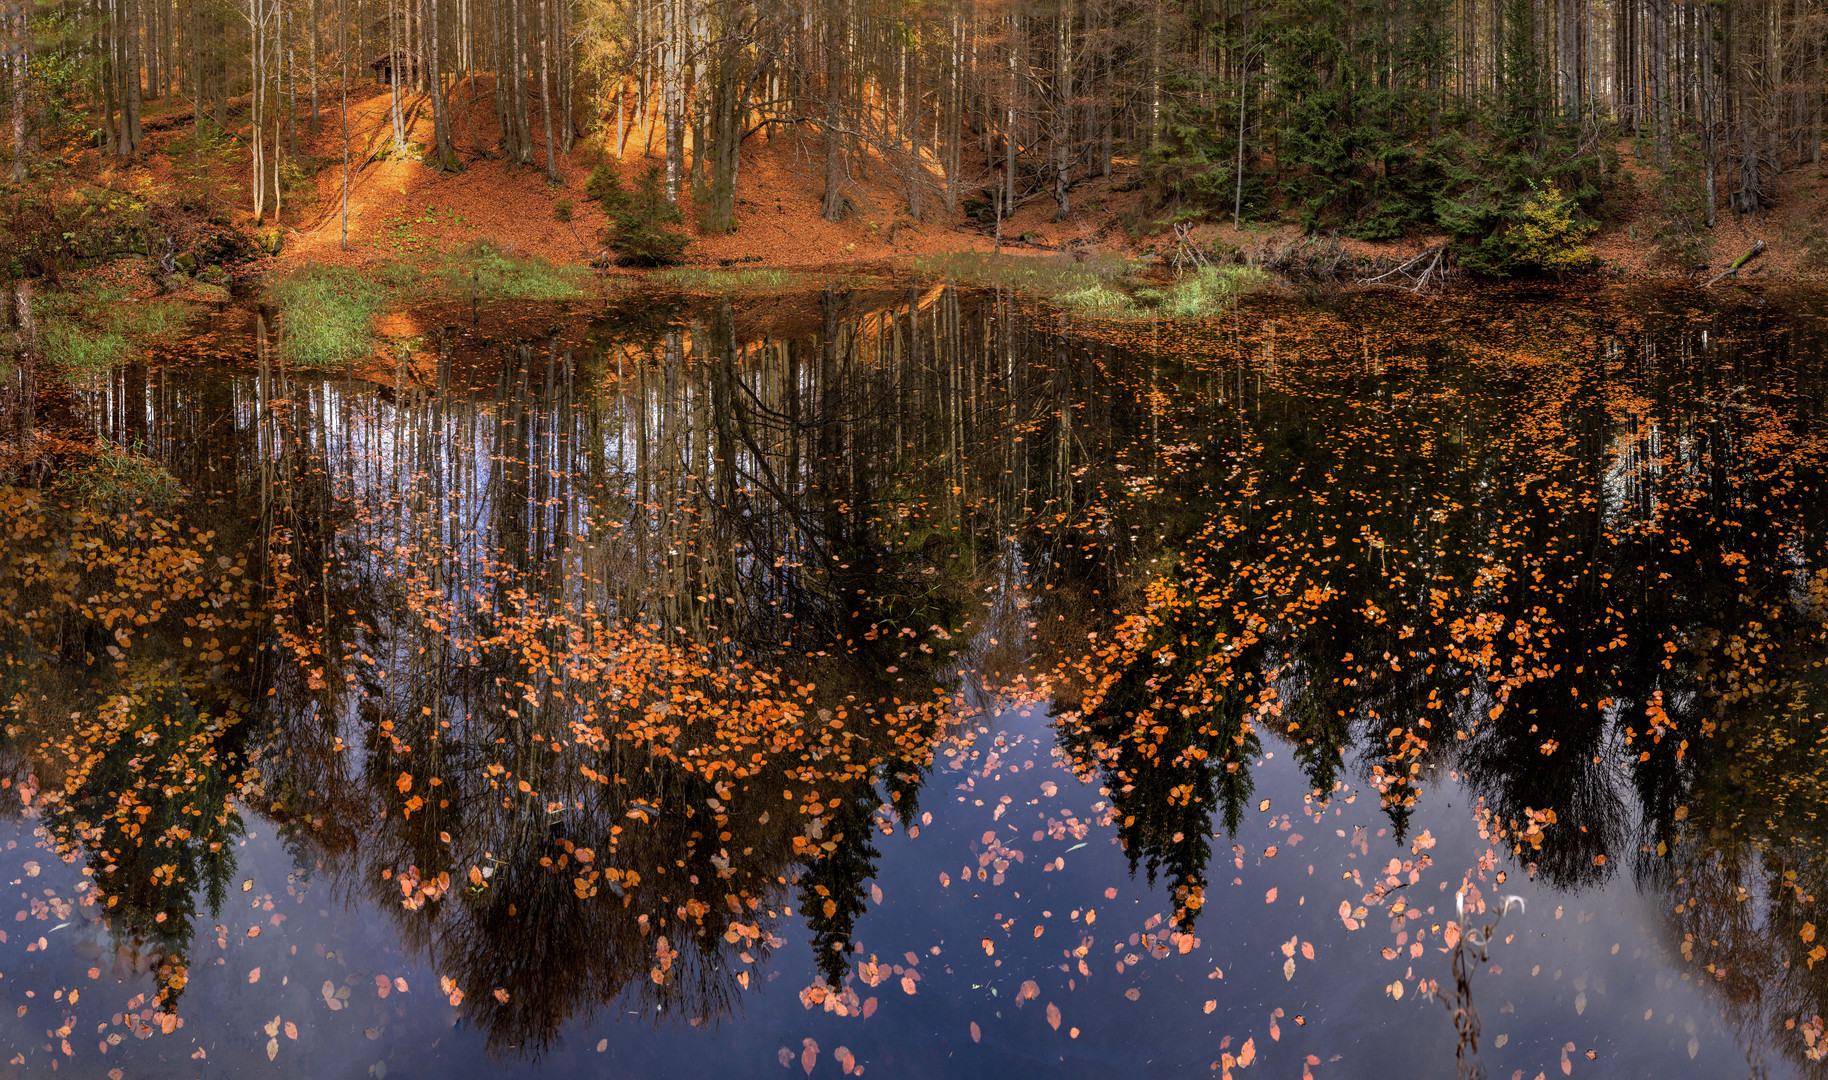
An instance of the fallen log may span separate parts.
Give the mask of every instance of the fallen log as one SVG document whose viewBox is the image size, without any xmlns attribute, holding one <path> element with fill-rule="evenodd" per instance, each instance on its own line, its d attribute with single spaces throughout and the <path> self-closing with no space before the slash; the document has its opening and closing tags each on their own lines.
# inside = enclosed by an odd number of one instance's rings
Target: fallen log
<svg viewBox="0 0 1828 1080">
<path fill-rule="evenodd" d="M 1703 288 L 1711 287 L 1724 278 L 1731 276 L 1737 276 L 1738 272 L 1752 259 L 1765 251 L 1766 247 L 1765 242 L 1761 239 L 1756 241 L 1752 247 L 1732 263 L 1723 271 L 1704 284 Z"/>
<path fill-rule="evenodd" d="M 1417 293 L 1423 292 L 1430 280 L 1446 275 L 1442 263 L 1448 245 L 1442 244 L 1430 247 L 1397 266 L 1373 277 L 1359 279 L 1357 284 L 1364 286 L 1382 284 L 1392 277 L 1396 277 L 1400 283 L 1393 282 L 1385 286 Z"/>
</svg>

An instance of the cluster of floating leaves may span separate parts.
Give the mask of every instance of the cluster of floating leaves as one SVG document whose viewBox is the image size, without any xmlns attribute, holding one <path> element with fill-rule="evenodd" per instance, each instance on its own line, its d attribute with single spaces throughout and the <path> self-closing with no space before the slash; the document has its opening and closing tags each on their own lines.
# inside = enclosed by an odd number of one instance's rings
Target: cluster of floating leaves
<svg viewBox="0 0 1828 1080">
<path fill-rule="evenodd" d="M 1752 1029 L 1799 1059 L 1824 1056 L 1817 945 L 1824 621 L 1821 387 L 1796 370 L 1751 374 L 1700 350 L 1671 355 L 1624 310 L 1503 326 L 1481 308 L 1439 310 L 1426 340 L 1386 315 L 1254 308 L 1173 338 L 1134 324 L 1059 334 L 1051 313 L 941 290 L 861 313 L 828 296 L 815 342 L 763 337 L 726 309 L 689 326 L 615 326 L 585 355 L 444 338 L 381 392 L 350 393 L 251 355 L 246 374 L 178 390 L 146 432 L 192 492 L 181 514 L 62 506 L 13 490 L 0 503 L 12 778 L 52 849 L 87 869 L 78 897 L 156 978 L 118 1022 L 140 1034 L 178 1026 L 199 891 L 213 912 L 231 887 L 243 808 L 280 823 L 324 872 L 390 915 L 440 975 L 439 993 L 503 1046 L 543 1045 L 567 1022 L 609 1005 L 710 1021 L 751 988 L 799 919 L 821 971 L 799 994 L 805 1008 L 862 1019 L 929 976 L 917 951 L 888 961 L 862 950 L 858 921 L 880 902 L 876 837 L 932 823 L 921 797 L 938 773 L 963 773 L 959 798 L 1024 770 L 987 714 L 1047 707 L 1064 762 L 1102 796 L 1087 815 L 1043 811 L 1025 852 L 1005 794 L 957 879 L 995 889 L 1013 872 L 1062 870 L 1065 853 L 1029 866 L 1032 847 L 1109 834 L 1172 904 L 1115 941 L 1119 976 L 1145 956 L 1207 956 L 1198 926 L 1253 807 L 1277 837 L 1257 858 L 1287 857 L 1367 788 L 1406 854 L 1372 865 L 1367 831 L 1354 827 L 1340 927 L 1390 926 L 1388 996 L 1441 994 L 1444 963 L 1511 873 L 1569 888 L 1601 884 L 1622 866 L 1671 900 L 1667 936 Z M 1408 828 L 1427 784 L 1444 776 L 1473 792 L 1483 850 L 1441 877 L 1432 835 Z M 1252 776 L 1276 752 L 1295 760 L 1312 790 L 1304 806 L 1272 815 Z M 1096 910 L 1075 908 L 1063 992 L 1090 978 Z M 1216 1047 L 1218 1071 L 1250 1068 L 1261 1049 L 1256 1032 Z M 1287 983 L 1317 952 L 1298 932 L 1272 961 Z M 1000 916 L 980 951 L 999 970 L 1017 931 Z M 821 1051 L 811 1039 L 781 1055 L 811 1072 Z M 277 1016 L 265 1034 L 270 1058 L 294 1029 Z M 1045 1022 L 1077 1039 L 1058 1002 L 1043 1001 Z M 375 974 L 377 996 L 407 991 L 403 978 Z M 847 1076 L 866 1065 L 842 1045 L 832 1055 Z M 1017 1009 L 1044 992 L 1028 977 L 1012 994 Z M 188 426 L 232 416 L 232 437 Z"/>
</svg>

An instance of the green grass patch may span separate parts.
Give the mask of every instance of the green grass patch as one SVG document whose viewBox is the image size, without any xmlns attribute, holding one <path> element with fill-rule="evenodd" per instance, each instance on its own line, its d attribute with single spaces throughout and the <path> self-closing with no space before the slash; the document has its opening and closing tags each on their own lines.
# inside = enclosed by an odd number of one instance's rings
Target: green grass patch
<svg viewBox="0 0 1828 1080">
<path fill-rule="evenodd" d="M 175 504 L 185 493 L 172 474 L 144 453 L 140 445 L 126 446 L 102 438 L 98 440 L 88 461 L 63 470 L 53 485 L 54 493 L 89 508 L 115 510 L 135 506 L 162 508 Z"/>
<path fill-rule="evenodd" d="M 92 377 L 132 358 L 133 348 L 123 335 L 93 329 L 76 320 L 53 318 L 44 322 L 40 340 L 46 361 L 61 374 L 70 377 Z"/>
<path fill-rule="evenodd" d="M 363 270 L 307 265 L 268 285 L 267 298 L 279 311 L 281 353 L 293 364 L 332 369 L 370 353 L 374 344 L 373 316 L 424 299 L 541 300 L 573 300 L 603 292 L 592 271 L 585 267 L 556 266 L 540 258 L 509 254 L 488 242 L 476 242 L 448 255 L 436 271 L 425 272 L 409 261 L 394 260 Z"/>
<path fill-rule="evenodd" d="M 1143 263 L 1113 256 L 1094 256 L 1085 258 L 1008 256 L 976 252 L 962 252 L 920 257 L 913 262 L 916 274 L 975 286 L 1011 289 L 1031 294 L 1067 310 L 1095 318 L 1116 319 L 1198 319 L 1219 313 L 1240 297 L 1270 280 L 1267 274 L 1249 267 L 1205 267 L 1172 282 L 1150 283 L 1145 277 Z"/>
<path fill-rule="evenodd" d="M 290 362 L 308 367 L 331 368 L 358 358 L 371 350 L 373 337 L 372 317 L 388 303 L 396 289 L 378 276 L 349 269 L 309 265 L 270 285 L 270 297 L 279 312 L 281 352 Z"/>
<path fill-rule="evenodd" d="M 1158 317 L 1172 319 L 1198 319 L 1217 315 L 1229 307 L 1240 297 L 1269 282 L 1270 275 L 1254 267 L 1208 267 L 1199 268 L 1159 291 L 1138 289 L 1138 300 L 1152 299 L 1144 293 L 1154 292 L 1155 312 Z"/>
<path fill-rule="evenodd" d="M 1073 295 L 1098 306 L 1106 302 L 1101 290 L 1122 292 L 1125 285 L 1140 278 L 1142 266 L 1137 262 L 1112 256 L 1094 256 L 1080 259 L 1069 256 L 1020 256 L 973 252 L 957 252 L 916 257 L 913 264 L 918 275 L 974 285 L 1018 290 L 1053 301 Z"/>
<path fill-rule="evenodd" d="M 478 241 L 465 246 L 449 256 L 439 275 L 446 292 L 483 299 L 535 300 L 564 300 L 581 298 L 597 291 L 594 275 L 588 268 L 576 266 L 557 266 L 540 258 L 506 253 L 488 241 Z"/>
<path fill-rule="evenodd" d="M 686 291 L 708 293 L 726 293 L 744 291 L 789 290 L 805 287 L 806 281 L 803 275 L 787 270 L 763 268 L 731 269 L 710 269 L 690 267 L 675 267 L 660 271 L 652 276 L 654 281 Z"/>
<path fill-rule="evenodd" d="M 40 346 L 48 364 L 66 378 L 92 377 L 131 359 L 138 347 L 183 331 L 191 318 L 191 308 L 181 301 L 130 300 L 128 290 L 117 287 L 88 287 L 44 294 L 34 303 L 40 323 Z"/>
</svg>

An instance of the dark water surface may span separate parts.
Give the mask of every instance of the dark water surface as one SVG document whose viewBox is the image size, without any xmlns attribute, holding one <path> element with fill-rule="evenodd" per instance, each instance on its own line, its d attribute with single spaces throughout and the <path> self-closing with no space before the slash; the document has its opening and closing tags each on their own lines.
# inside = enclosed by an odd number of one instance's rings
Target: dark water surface
<svg viewBox="0 0 1828 1080">
<path fill-rule="evenodd" d="M 1828 338 L 1822 296 L 1701 298 L 1689 293 L 1256 302 L 1203 327 L 1083 327 L 1009 296 L 934 289 L 799 297 L 740 308 L 647 298 L 592 317 L 587 336 L 517 338 L 488 317 L 439 330 L 373 381 L 291 370 L 251 316 L 233 315 L 186 355 L 150 358 L 74 395 L 80 421 L 163 462 L 189 493 L 177 507 L 79 506 L 0 488 L 7 716 L 0 928 L 0 1076 L 872 1076 L 1285 1077 L 1819 1075 L 1828 962 L 1827 502 Z"/>
</svg>

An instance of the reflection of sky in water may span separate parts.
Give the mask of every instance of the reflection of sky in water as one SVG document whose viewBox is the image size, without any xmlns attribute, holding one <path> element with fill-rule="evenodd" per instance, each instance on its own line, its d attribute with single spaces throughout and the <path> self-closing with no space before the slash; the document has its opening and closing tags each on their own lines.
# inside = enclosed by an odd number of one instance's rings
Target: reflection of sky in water
<svg viewBox="0 0 1828 1080">
<path fill-rule="evenodd" d="M 1192 951 L 1155 960 L 1136 940 L 1152 916 L 1169 914 L 1163 889 L 1135 879 L 1095 806 L 1105 802 L 1051 755 L 1052 733 L 1040 716 L 1007 712 L 973 746 L 1007 735 L 995 776 L 953 769 L 937 773 L 925 804 L 935 817 L 917 838 L 880 836 L 882 902 L 859 920 L 856 942 L 887 966 L 916 953 L 920 978 L 911 997 L 894 977 L 857 991 L 880 1001 L 870 1018 L 841 1018 L 799 1002 L 813 966 L 797 919 L 764 924 L 789 942 L 756 968 L 754 990 L 710 1033 L 673 1017 L 629 1014 L 617 1004 L 563 1025 L 561 1040 L 534 1061 L 487 1055 L 481 1037 L 443 1000 L 437 971 L 402 953 L 392 920 L 325 880 L 294 886 L 292 860 L 265 821 L 253 825 L 236 878 L 253 880 L 251 892 L 232 892 L 220 917 L 226 949 L 201 924 L 177 1032 L 81 1055 L 87 1061 L 122 1059 L 133 1076 L 241 1075 L 362 1076 L 383 1061 L 386 1075 L 704 1076 L 708 1060 L 729 1075 L 776 1075 L 781 1048 L 792 1050 L 796 1075 L 808 1037 L 820 1048 L 816 1075 L 837 1075 L 832 1055 L 843 1046 L 873 1075 L 931 1077 L 1053 1074 L 1091 1077 L 1206 1072 L 1223 1037 L 1255 1040 L 1258 1076 L 1297 1076 L 1311 1054 L 1315 1077 L 1450 1075 L 1452 1024 L 1438 1002 L 1389 996 L 1386 985 L 1407 972 L 1446 979 L 1448 960 L 1431 942 L 1420 959 L 1380 957 L 1393 940 L 1387 918 L 1348 933 L 1338 916 L 1341 900 L 1357 906 L 1365 891 L 1341 876 L 1413 856 L 1390 838 L 1373 793 L 1336 799 L 1317 823 L 1301 813 L 1306 782 L 1277 750 L 1254 774 L 1268 813 L 1250 812 L 1237 838 L 1244 867 L 1218 856 Z M 1576 1070 L 1615 1075 L 1730 1075 L 1745 1059 L 1708 996 L 1684 978 L 1685 966 L 1654 930 L 1660 915 L 1621 877 L 1604 889 L 1568 894 L 1537 886 L 1500 859 L 1528 910 L 1504 918 L 1488 970 L 1474 981 L 1490 1074 L 1557 1072 L 1563 1045 L 1574 1042 Z M 100 927 L 82 918 L 56 931 L 57 919 L 8 924 L 13 956 L 3 987 L 27 1015 L 5 1018 L 8 1046 L 42 1048 L 41 1030 L 80 1015 L 70 1041 L 95 1049 L 94 1021 L 152 986 L 148 976 L 123 974 Z M 1411 829 L 1438 839 L 1409 903 L 1436 909 L 1422 924 L 1445 922 L 1463 866 L 1484 851 L 1457 783 L 1428 785 Z M 68 894 L 75 872 L 35 849 L 15 826 L 5 867 L 16 876 L 27 857 L 44 869 L 20 884 L 23 895 Z M 976 866 L 986 829 L 1023 855 L 1000 886 L 961 877 Z M 297 1025 L 297 1041 L 280 1032 L 277 1065 L 266 1064 L 264 1026 L 276 1016 Z M 1092 825 L 1084 838 L 1033 834 L 1069 814 Z M 1284 979 L 1282 945 L 1294 937 L 1314 948 L 1312 962 L 1297 949 L 1293 979 Z M 409 990 L 378 997 L 375 976 L 405 979 Z M 17 946 L 43 934 L 52 949 L 20 955 Z M 83 995 L 76 1011 L 51 996 L 73 986 Z M 1033 979 L 1040 996 L 1017 1006 L 1023 982 Z M 333 1013 L 325 986 L 350 992 Z M 1085 944 L 1088 978 L 1069 954 Z M 1047 1004 L 1060 1007 L 1060 1030 L 1048 1025 Z"/>
<path fill-rule="evenodd" d="M 24 1056 L 0 1075 L 41 1075 L 47 1061 L 63 1059 L 74 1069 L 120 1064 L 130 1076 L 254 1075 L 349 1076 L 550 1075 L 702 1076 L 711 1068 L 734 1075 L 796 1075 L 804 1060 L 816 1060 L 815 1075 L 837 1075 L 847 1051 L 869 1076 L 997 1076 L 1047 1072 L 1071 1076 L 1206 1075 L 1223 1051 L 1238 1055 L 1247 1041 L 1255 1058 L 1249 1076 L 1451 1076 L 1454 1051 L 1453 1024 L 1445 1009 L 1415 992 L 1418 978 L 1448 979 L 1449 959 L 1439 948 L 1439 926 L 1452 916 L 1455 888 L 1484 852 L 1466 786 L 1428 771 L 1405 831 L 1409 843 L 1425 833 L 1438 842 L 1427 853 L 1434 862 L 1401 895 L 1424 915 L 1405 929 L 1430 928 L 1419 957 L 1400 942 L 1388 916 L 1374 910 L 1366 926 L 1348 931 L 1339 906 L 1356 907 L 1388 861 L 1415 858 L 1414 849 L 1396 842 L 1373 789 L 1342 792 L 1317 820 L 1304 815 L 1307 781 L 1290 759 L 1291 744 L 1267 729 L 1233 859 L 1230 836 L 1215 838 L 1195 947 L 1156 959 L 1141 939 L 1166 932 L 1174 881 L 1132 878 L 1128 859 L 1117 845 L 1107 793 L 1080 784 L 1060 762 L 1042 709 L 1027 714 L 1005 712 L 973 744 L 980 770 L 1000 733 L 999 768 L 989 776 L 939 767 L 921 793 L 921 809 L 934 815 L 913 840 L 899 831 L 870 837 L 881 856 L 871 883 L 881 891 L 855 926 L 856 961 L 875 958 L 883 977 L 869 987 L 853 964 L 847 988 L 876 1005 L 866 1018 L 842 1017 L 802 1002 L 818 971 L 798 890 L 786 885 L 767 894 L 774 908 L 792 904 L 797 912 L 760 923 L 785 942 L 747 970 L 751 980 L 709 1030 L 641 1004 L 636 986 L 605 1003 L 567 998 L 556 1042 L 517 1057 L 515 1047 L 493 1048 L 471 1018 L 492 1007 L 490 986 L 465 985 L 462 1008 L 451 1007 L 428 954 L 449 965 L 465 943 L 439 939 L 402 943 L 421 929 L 395 909 L 376 910 L 373 897 L 387 893 L 365 876 L 416 853 L 389 835 L 385 859 L 352 858 L 308 883 L 294 879 L 293 847 L 315 861 L 311 842 L 282 843 L 271 821 L 244 809 L 254 835 L 240 849 L 235 882 L 221 911 L 221 946 L 207 916 L 199 919 L 176 1033 L 95 1046 L 124 1029 L 110 1018 L 131 999 L 152 989 L 150 975 L 125 971 L 104 934 L 80 914 L 67 925 L 55 909 L 1 926 L 10 936 L 0 952 L 0 993 L 16 1010 L 5 1015 L 0 1044 Z M 334 462 L 325 489 L 365 511 L 360 520 L 337 525 L 342 570 L 354 576 L 386 565 L 394 546 L 412 541 L 413 527 L 429 518 L 441 529 L 460 588 L 486 589 L 501 570 L 490 530 L 498 515 L 520 529 L 533 565 L 513 568 L 575 605 L 630 611 L 653 601 L 669 557 L 693 546 L 702 558 L 707 535 L 664 522 L 659 503 L 673 496 L 707 510 L 717 501 L 709 492 L 654 492 L 717 459 L 749 475 L 789 476 L 774 446 L 752 452 L 719 432 L 714 442 L 692 439 L 691 421 L 717 401 L 696 385 L 675 386 L 645 372 L 639 389 L 621 381 L 592 414 L 568 398 L 527 431 L 524 476 L 514 480 L 517 463 L 490 440 L 513 405 L 490 405 L 488 394 L 437 412 L 443 438 L 425 439 L 432 413 L 422 401 L 403 407 L 360 384 L 308 380 L 298 384 L 300 437 Z M 1430 420 L 1404 430 L 1398 412 L 1372 414 L 1405 388 L 1401 358 L 1382 358 L 1344 379 L 1352 385 L 1325 409 L 1300 412 L 1307 399 L 1325 398 L 1314 385 L 1265 388 L 1260 372 L 1250 389 L 1243 368 L 1186 376 L 1187 394 L 1206 394 L 1197 424 L 1171 409 L 1141 409 L 1136 357 L 1127 369 L 1106 351 L 1097 384 L 1110 395 L 1104 429 L 1082 418 L 1069 434 L 1070 409 L 1059 409 L 1060 447 L 1046 443 L 1059 403 L 1028 385 L 985 390 L 984 418 L 969 432 L 957 356 L 942 439 L 929 430 L 911 468 L 979 454 L 998 492 L 973 510 L 986 537 L 968 582 L 974 627 L 958 645 L 967 666 L 1018 668 L 1031 650 L 1047 649 L 1047 604 L 1094 604 L 1082 594 L 1064 602 L 1051 588 L 1092 554 L 1031 544 L 1005 511 L 1077 497 L 1091 525 L 1076 538 L 1087 548 L 1116 544 L 1110 576 L 1123 559 L 1167 554 L 1137 539 L 1165 526 L 1148 499 L 1177 482 L 1176 454 L 1198 461 L 1207 438 L 1222 446 L 1217 430 L 1254 423 L 1250 439 L 1294 439 L 1271 449 L 1301 463 L 1323 431 L 1361 407 L 1386 423 L 1364 422 L 1380 445 L 1314 453 L 1312 461 L 1367 470 L 1373 486 L 1442 481 L 1412 505 L 1398 499 L 1357 538 L 1352 504 L 1316 530 L 1342 527 L 1337 549 L 1384 569 L 1393 549 L 1412 544 L 1416 571 L 1454 573 L 1453 561 L 1427 550 L 1433 526 L 1462 527 L 1467 519 L 1441 507 L 1457 498 L 1489 504 L 1499 520 L 1518 479 L 1452 434 L 1437 474 L 1415 463 Z M 1746 1067 L 1748 1052 L 1720 1018 L 1722 994 L 1695 981 L 1712 977 L 1683 960 L 1673 935 L 1705 923 L 1680 923 L 1666 910 L 1680 894 L 1631 868 L 1638 840 L 1636 796 L 1624 770 L 1577 767 L 1566 787 L 1502 782 L 1570 759 L 1538 760 L 1536 727 L 1510 745 L 1488 734 L 1465 750 L 1485 792 L 1504 787 L 1515 798 L 1572 792 L 1605 842 L 1566 844 L 1561 871 L 1581 887 L 1562 892 L 1530 879 L 1503 842 L 1488 874 L 1507 872 L 1506 884 L 1483 883 L 1484 894 L 1518 893 L 1528 908 L 1504 919 L 1488 965 L 1471 982 L 1481 1021 L 1483 1060 L 1493 1077 L 1559 1075 L 1565 1052 L 1574 1075 L 1728 1075 Z M 1708 455 L 1732 458 L 1736 444 L 1690 414 L 1673 423 L 1597 425 L 1578 465 L 1593 484 L 1597 519 L 1608 529 L 1642 524 L 1669 507 L 1658 499 L 1677 473 L 1694 480 Z M 788 615 L 768 608 L 813 594 L 820 542 L 846 558 L 883 538 L 824 531 L 803 506 L 781 514 L 758 487 L 736 492 L 749 502 L 735 517 L 765 525 L 772 512 L 782 561 L 758 558 L 760 533 L 744 535 L 729 578 L 752 620 L 746 644 L 781 640 Z M 18 881 L 22 904 L 50 889 L 67 897 L 79 877 L 14 834 L 20 843 L 0 865 L 17 876 L 29 857 L 42 871 Z M 256 446 L 239 448 L 244 460 L 276 461 L 270 429 L 246 374 L 227 381 L 234 427 L 258 432 Z M 824 387 L 806 366 L 793 376 L 778 365 L 741 377 L 750 397 L 778 406 L 785 397 L 813 399 Z M 1279 640 L 1282 701 L 1297 700 L 1306 679 L 1319 686 L 1346 669 L 1326 670 L 1320 648 L 1305 656 L 1289 640 Z M 1492 394 L 1460 409 L 1469 431 L 1476 421 L 1501 429 L 1517 388 L 1458 387 L 1445 375 L 1446 393 Z M 382 606 L 378 627 L 364 627 L 349 639 L 373 648 L 393 672 L 421 641 L 387 624 Z M 97 406 L 121 436 L 136 429 L 128 414 L 139 409 L 157 428 L 162 404 L 106 394 Z M 394 486 L 402 473 L 458 476 L 431 504 L 410 507 Z M 1806 600 L 1809 552 L 1792 548 L 1783 555 L 1791 601 Z M 356 696 L 336 702 L 338 730 L 353 748 L 366 722 Z M 1001 883 L 975 879 L 989 834 L 1010 861 Z M 585 963 L 560 951 L 526 958 L 530 981 Z M 1382 750 L 1359 746 L 1379 733 L 1359 729 L 1342 775 L 1359 778 Z M 839 475 L 795 454 L 795 485 L 804 494 Z M 592 440 L 600 467 L 594 494 L 566 454 Z M 1436 718 L 1485 716 L 1497 701 L 1482 683 L 1458 707 Z M 1389 680 L 1339 697 L 1405 707 Z M 952 688 L 971 705 L 994 710 L 998 699 L 975 679 Z M 907 659 L 909 679 L 953 680 L 957 667 L 941 652 L 918 677 Z M 1609 727 L 1591 751 L 1610 763 L 1631 755 Z M 1221 488 L 1240 473 L 1234 460 L 1204 462 L 1204 477 Z M 1752 897 L 1745 909 L 1780 935 L 1794 932 L 1770 916 L 1770 897 Z M 1046 451 L 999 458 L 985 447 L 1010 448 L 1017 430 Z M 912 479 L 905 489 L 883 485 L 877 510 L 923 494 Z M 340 759 L 351 787 L 371 765 L 368 754 L 350 753 Z M 1694 691 L 1671 686 L 1671 712 L 1685 717 L 1696 711 Z M 682 455 L 658 469 L 639 447 L 645 441 Z M 1006 377 L 1036 375 L 1023 371 L 1013 345 L 997 365 Z M 1583 721 L 1554 721 L 1551 706 L 1541 721 L 1562 740 Z M 1595 851 L 1605 848 L 1613 860 L 1606 873 L 1582 872 Z M 887 553 L 916 568 L 923 551 L 912 543 Z M 1771 1052 L 1765 1068 L 1788 1070 L 1762 1029 L 1752 1036 Z M 740 949 L 708 952 L 696 962 L 728 963 Z M 1625 715 L 1617 702 L 1594 709 L 1611 724 Z M 1082 836 L 1057 828 L 1069 815 L 1088 826 Z M 1061 376 L 1060 402 L 1086 389 Z M 461 708 L 470 699 L 447 687 L 435 687 Z M 1393 478 L 1385 456 L 1411 458 Z M 1480 601 L 1503 592 L 1503 585 L 1485 581 Z M 1006 416 L 1042 418 L 1024 427 L 999 421 Z M 1345 632 L 1322 647 L 1360 645 Z M 1090 469 L 1109 472 L 1077 487 L 1073 483 Z M 73 1009 L 57 996 L 73 989 L 82 996 Z M 1156 391 L 1157 362 L 1149 359 L 1148 392 Z M 1285 358 L 1280 368 L 1299 381 L 1299 366 Z M 1488 539 L 1474 526 L 1455 538 Z M 1397 1001 L 1389 988 L 1400 978 L 1406 993 Z M 307 698 L 303 712 L 310 719 L 320 702 Z M 270 1065 L 268 1025 L 277 1019 Z M 1403 533 L 1413 510 L 1417 536 Z M 501 963 L 473 964 L 475 970 L 501 970 Z M 825 416 L 818 431 L 840 429 Z M 607 888 L 594 903 L 615 903 Z M 1411 671 L 1409 687 L 1428 688 Z M 1188 480 L 1173 500 L 1195 490 Z M 1687 581 L 1670 591 L 1711 583 Z M 64 1058 L 67 1038 L 76 1060 Z M 1737 880 L 1763 880 L 1751 871 Z"/>
</svg>

